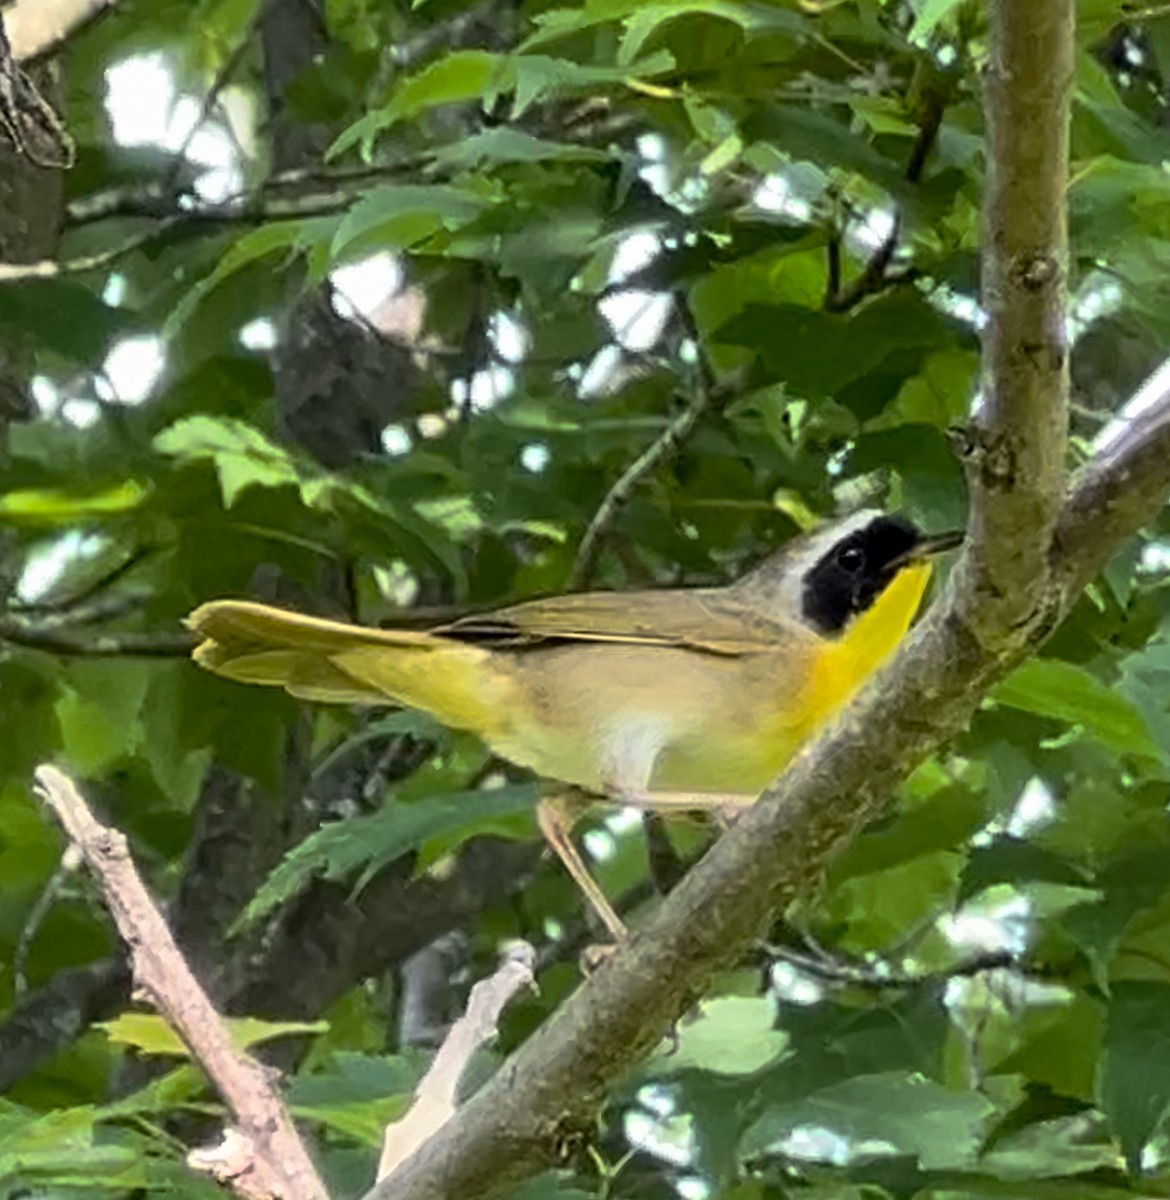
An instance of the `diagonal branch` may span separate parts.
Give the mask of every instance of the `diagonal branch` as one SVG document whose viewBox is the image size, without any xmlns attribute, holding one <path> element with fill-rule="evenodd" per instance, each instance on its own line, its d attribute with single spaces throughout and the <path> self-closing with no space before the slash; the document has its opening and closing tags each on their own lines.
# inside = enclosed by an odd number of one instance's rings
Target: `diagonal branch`
<svg viewBox="0 0 1170 1200">
<path fill-rule="evenodd" d="M 329 1200 L 268 1072 L 257 1062 L 235 1047 L 227 1030 L 183 959 L 160 913 L 139 878 L 122 835 L 98 822 L 70 779 L 55 767 L 43 766 L 36 771 L 37 792 L 49 806 L 94 875 L 118 928 L 131 950 L 135 983 L 151 998 L 209 1076 L 232 1113 L 236 1125 L 229 1133 L 233 1189 L 247 1200 Z M 212 1151 L 199 1161 L 218 1172 L 226 1160 Z"/>
<path fill-rule="evenodd" d="M 17 0 L 4 10 L 3 19 L 15 61 L 19 63 L 52 52 L 76 32 L 114 6 L 117 0 Z"/>
<path fill-rule="evenodd" d="M 700 338 L 685 297 L 679 296 L 676 302 L 682 321 L 697 354 L 692 395 L 687 404 L 651 443 L 625 470 L 609 490 L 593 516 L 580 542 L 567 583 L 567 591 L 576 590 L 587 583 L 601 545 L 621 511 L 643 479 L 679 450 L 711 404 L 715 381 L 705 357 Z"/>
</svg>

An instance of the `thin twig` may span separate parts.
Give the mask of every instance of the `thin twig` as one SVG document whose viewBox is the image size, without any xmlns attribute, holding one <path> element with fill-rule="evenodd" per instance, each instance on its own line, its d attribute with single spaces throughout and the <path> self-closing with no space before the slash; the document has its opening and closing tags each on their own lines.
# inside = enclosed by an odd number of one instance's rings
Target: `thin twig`
<svg viewBox="0 0 1170 1200">
<path fill-rule="evenodd" d="M 918 276 L 916 270 L 911 266 L 895 272 L 889 269 L 897 248 L 900 234 L 900 217 L 895 215 L 893 226 L 889 234 L 875 249 L 860 274 L 847 285 L 841 286 L 840 247 L 840 234 L 832 233 L 828 245 L 829 263 L 828 282 L 824 303 L 824 310 L 835 313 L 849 312 L 867 298 L 881 293 L 892 287 L 911 282 Z"/>
<path fill-rule="evenodd" d="M 496 1036 L 499 1018 L 503 1010 L 520 989 L 534 985 L 535 950 L 526 941 L 515 941 L 504 947 L 497 972 L 473 986 L 464 1015 L 454 1022 L 424 1077 L 416 1089 L 414 1102 L 404 1117 L 387 1127 L 377 1173 L 378 1182 L 385 1178 L 403 1161 L 426 1142 L 456 1111 L 458 1090 L 471 1059 L 480 1046 Z"/>
<path fill-rule="evenodd" d="M 155 240 L 173 226 L 181 218 L 169 217 L 147 231 L 137 233 L 116 246 L 104 251 L 67 260 L 42 260 L 30 263 L 0 263 L 0 284 L 24 282 L 30 280 L 59 278 L 104 269 L 126 255 Z"/>
<path fill-rule="evenodd" d="M 186 657 L 194 644 L 191 636 L 185 632 L 167 633 L 146 633 L 132 632 L 100 633 L 82 636 L 61 631 L 58 621 L 36 622 L 0 612 L 0 643 L 8 643 L 67 657 L 100 658 L 126 657 L 163 658 Z"/>
<path fill-rule="evenodd" d="M 258 8 L 235 46 L 217 73 L 203 99 L 200 110 L 182 142 L 176 150 L 163 183 L 163 190 L 168 193 L 173 193 L 186 161 L 188 153 L 196 137 L 210 118 L 223 92 L 238 70 L 251 46 L 250 34 L 268 6 L 267 2 Z"/>
<path fill-rule="evenodd" d="M 197 1158 L 198 1168 L 213 1172 L 246 1200 L 329 1200 L 326 1192 L 266 1069 L 238 1048 L 179 951 L 159 911 L 137 875 L 123 834 L 98 822 L 71 780 L 54 766 L 42 765 L 35 773 L 37 795 L 50 807 L 91 871 L 123 939 L 130 948 L 135 985 L 151 999 L 209 1077 L 232 1114 L 234 1126 L 228 1130 L 221 1153 L 202 1151 Z"/>
<path fill-rule="evenodd" d="M 966 977 L 1002 969 L 1020 969 L 1020 957 L 1006 950 L 982 952 L 942 970 L 927 972 L 908 972 L 891 969 L 885 962 L 876 964 L 862 963 L 819 954 L 807 954 L 789 947 L 766 944 L 761 947 L 771 959 L 785 962 L 801 972 L 828 983 L 853 986 L 871 990 L 908 990 L 922 987 L 937 981 Z"/>
<path fill-rule="evenodd" d="M 26 996 L 28 989 L 26 970 L 31 947 L 44 920 L 61 894 L 65 883 L 82 863 L 76 847 L 71 844 L 66 847 L 54 872 L 40 893 L 23 925 L 12 958 L 11 969 L 14 997 L 18 1002 Z"/>
<path fill-rule="evenodd" d="M 630 464 L 610 489 L 594 514 L 580 542 L 567 584 L 568 591 L 576 590 L 588 581 L 601 543 L 618 515 L 642 480 L 681 447 L 711 403 L 714 383 L 687 301 L 679 298 L 677 306 L 697 356 L 694 387 L 689 403 L 668 424 L 649 446 Z"/>
</svg>

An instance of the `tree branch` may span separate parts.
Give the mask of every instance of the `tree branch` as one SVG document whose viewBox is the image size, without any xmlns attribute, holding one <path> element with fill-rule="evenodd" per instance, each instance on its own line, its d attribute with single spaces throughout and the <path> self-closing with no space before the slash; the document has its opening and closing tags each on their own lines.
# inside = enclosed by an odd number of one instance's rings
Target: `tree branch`
<svg viewBox="0 0 1170 1200">
<path fill-rule="evenodd" d="M 685 408 L 677 414 L 647 448 L 630 464 L 608 491 L 595 513 L 581 539 L 567 583 L 567 590 L 576 590 L 587 582 L 603 539 L 641 481 L 660 464 L 677 451 L 692 431 L 710 404 L 715 385 L 686 299 L 680 296 L 675 301 L 697 356 L 693 392 Z"/>
<path fill-rule="evenodd" d="M 458 1090 L 473 1056 L 481 1046 L 496 1036 L 498 1023 L 503 1010 L 521 988 L 534 986 L 535 951 L 528 942 L 518 941 L 503 947 L 497 972 L 473 986 L 464 1014 L 453 1023 L 428 1070 L 416 1088 L 414 1102 L 403 1118 L 386 1127 L 377 1175 L 379 1181 L 388 1176 L 397 1165 L 424 1143 L 455 1114 Z"/>
<path fill-rule="evenodd" d="M 57 622 L 30 620 L 0 611 L 0 641 L 61 656 L 105 658 L 112 657 L 187 657 L 193 645 L 191 636 L 185 632 L 163 633 L 120 632 L 79 635 L 61 630 Z"/>
<path fill-rule="evenodd" d="M 212 1152 L 201 1155 L 200 1164 L 222 1176 L 223 1167 L 231 1166 L 230 1184 L 245 1200 L 329 1200 L 268 1072 L 237 1047 L 178 950 L 159 911 L 140 881 L 121 833 L 98 823 L 70 779 L 57 769 L 46 765 L 36 771 L 37 792 L 55 815 L 92 872 L 118 928 L 131 951 L 133 976 L 138 987 L 147 993 L 211 1079 L 236 1121 L 224 1144 L 232 1150 L 230 1157 Z"/>
<path fill-rule="evenodd" d="M 971 470 L 970 552 L 961 568 L 970 573 L 958 595 L 972 633 L 992 652 L 1027 640 L 1029 628 L 1051 622 L 1058 599 L 1047 561 L 1052 535 L 1064 497 L 1068 383 L 1066 182 L 1068 170 L 1068 110 L 1075 52 L 1073 5 L 1060 0 L 1021 4 L 1000 0 L 990 6 L 989 54 L 985 90 L 988 171 L 983 209 L 982 303 L 988 318 L 983 341 L 983 391 L 975 413 Z"/>
<path fill-rule="evenodd" d="M 3 19 L 15 61 L 20 62 L 39 57 L 56 49 L 68 38 L 115 4 L 117 0 L 17 0 L 4 10 Z"/>
<path fill-rule="evenodd" d="M 22 282 L 29 280 L 57 278 L 104 269 L 123 257 L 159 238 L 178 221 L 178 217 L 169 217 L 147 231 L 138 233 L 108 250 L 67 260 L 48 259 L 27 263 L 0 263 L 0 285 Z"/>
</svg>

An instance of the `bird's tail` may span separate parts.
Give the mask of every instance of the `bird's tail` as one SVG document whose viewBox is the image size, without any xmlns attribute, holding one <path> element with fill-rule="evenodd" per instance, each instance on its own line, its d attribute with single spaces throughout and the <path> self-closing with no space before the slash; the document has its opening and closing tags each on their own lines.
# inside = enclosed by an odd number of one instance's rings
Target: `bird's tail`
<svg viewBox="0 0 1170 1200">
<path fill-rule="evenodd" d="M 294 696 L 315 701 L 356 704 L 397 704 L 426 711 L 447 725 L 487 733 L 503 719 L 509 707 L 509 677 L 493 661 L 492 651 L 416 631 L 386 630 L 335 622 L 244 601 L 216 601 L 199 606 L 186 621 L 201 640 L 192 654 L 196 663 L 212 672 L 240 682 L 282 687 Z"/>
</svg>

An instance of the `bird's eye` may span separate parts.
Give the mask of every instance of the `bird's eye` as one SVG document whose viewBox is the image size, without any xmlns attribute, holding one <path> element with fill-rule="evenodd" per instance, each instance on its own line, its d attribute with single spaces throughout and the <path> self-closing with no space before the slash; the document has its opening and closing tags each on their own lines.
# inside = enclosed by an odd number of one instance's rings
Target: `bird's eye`
<svg viewBox="0 0 1170 1200">
<path fill-rule="evenodd" d="M 858 574 L 864 569 L 866 562 L 864 551 L 855 546 L 846 546 L 839 551 L 838 558 L 838 564 L 845 571 L 851 574 Z"/>
</svg>

